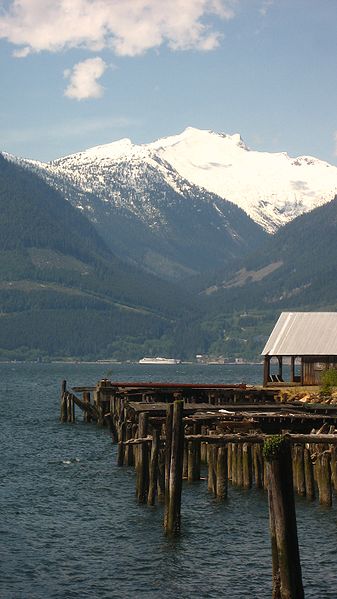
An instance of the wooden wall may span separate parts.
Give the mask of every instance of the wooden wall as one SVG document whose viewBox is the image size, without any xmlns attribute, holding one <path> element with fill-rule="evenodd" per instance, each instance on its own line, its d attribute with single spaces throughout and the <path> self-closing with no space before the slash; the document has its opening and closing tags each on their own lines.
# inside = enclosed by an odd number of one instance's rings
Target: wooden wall
<svg viewBox="0 0 337 599">
<path fill-rule="evenodd" d="M 337 369 L 337 356 L 304 356 L 302 359 L 302 385 L 320 385 L 322 373 L 329 368 L 333 368 Z"/>
</svg>

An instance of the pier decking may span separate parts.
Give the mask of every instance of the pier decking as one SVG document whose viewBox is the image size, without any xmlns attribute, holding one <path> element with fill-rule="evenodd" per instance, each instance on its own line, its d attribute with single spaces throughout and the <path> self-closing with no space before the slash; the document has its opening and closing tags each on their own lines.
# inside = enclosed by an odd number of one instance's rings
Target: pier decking
<svg viewBox="0 0 337 599">
<path fill-rule="evenodd" d="M 337 490 L 337 407 L 328 405 L 283 404 L 277 401 L 277 390 L 236 385 L 199 385 L 172 383 L 114 382 L 104 379 L 94 387 L 78 386 L 68 391 L 64 380 L 61 393 L 61 422 L 75 422 L 75 404 L 83 411 L 85 422 L 93 421 L 110 429 L 113 442 L 118 443 L 117 464 L 136 468 L 136 493 L 139 503 L 152 505 L 156 502 L 164 504 L 164 528 L 167 535 L 178 534 L 181 527 L 180 511 L 183 479 L 190 483 L 200 480 L 202 465 L 207 465 L 208 490 L 218 501 L 226 501 L 230 484 L 248 489 L 254 487 L 268 491 L 273 570 L 273 599 L 298 599 L 304 596 L 297 538 L 294 492 L 312 501 L 317 495 L 320 503 L 331 507 L 333 499 L 333 489 Z"/>
</svg>

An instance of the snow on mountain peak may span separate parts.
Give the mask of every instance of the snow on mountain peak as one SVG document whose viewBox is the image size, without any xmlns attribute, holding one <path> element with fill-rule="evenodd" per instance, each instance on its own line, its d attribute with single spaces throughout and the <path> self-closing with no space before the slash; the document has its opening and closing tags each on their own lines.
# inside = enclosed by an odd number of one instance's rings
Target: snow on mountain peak
<svg viewBox="0 0 337 599">
<path fill-rule="evenodd" d="M 133 145 L 129 138 L 122 138 L 120 140 L 90 148 L 85 153 L 87 156 L 101 158 L 109 158 L 113 159 L 118 158 L 129 153 Z"/>
<path fill-rule="evenodd" d="M 272 232 L 297 216 L 333 199 L 337 193 L 337 168 L 319 159 L 308 156 L 292 158 L 285 152 L 275 153 L 256 151 L 248 148 L 238 133 L 232 135 L 215 133 L 211 131 L 188 128 L 180 135 L 159 140 L 150 146 L 154 148 L 161 159 L 167 162 L 183 177 L 192 183 L 235 203 L 266 229 Z"/>
<path fill-rule="evenodd" d="M 179 134 L 162 138 L 148 144 L 134 144 L 128 138 L 95 147 L 39 166 L 58 176 L 67 176 L 84 190 L 94 192 L 99 187 L 102 194 L 108 181 L 112 182 L 117 168 L 119 173 L 118 177 L 125 177 L 127 183 L 132 179 L 136 189 L 143 193 L 148 181 L 148 175 L 144 176 L 145 171 L 155 173 L 176 190 L 183 186 L 197 186 L 239 206 L 254 220 L 271 233 L 297 216 L 331 200 L 337 195 L 337 167 L 310 156 L 291 157 L 285 152 L 272 153 L 253 150 L 247 147 L 239 133 L 229 134 L 188 127 Z"/>
</svg>

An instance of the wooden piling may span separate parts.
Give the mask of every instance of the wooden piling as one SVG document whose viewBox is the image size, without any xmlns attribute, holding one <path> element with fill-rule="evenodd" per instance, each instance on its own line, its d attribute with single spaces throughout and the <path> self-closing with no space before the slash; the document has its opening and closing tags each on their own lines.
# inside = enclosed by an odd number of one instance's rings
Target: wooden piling
<svg viewBox="0 0 337 599">
<path fill-rule="evenodd" d="M 209 442 L 207 454 L 208 458 L 208 491 L 216 495 L 216 454 L 217 448 Z"/>
<path fill-rule="evenodd" d="M 277 543 L 275 521 L 275 517 L 272 498 L 272 491 L 270 487 L 268 490 L 269 520 L 270 536 L 271 541 L 272 563 L 272 599 L 282 599 L 281 594 L 281 588 L 280 573 L 278 555 Z"/>
<path fill-rule="evenodd" d="M 206 464 L 207 462 L 207 443 L 203 442 L 200 445 L 200 455 L 201 463 Z M 200 429 L 201 429 L 200 433 L 206 435 L 207 433 L 207 427 L 203 425 L 201 425 Z"/>
<path fill-rule="evenodd" d="M 317 480 L 319 499 L 319 503 L 323 505 L 330 506 L 332 505 L 332 490 L 331 479 L 330 456 L 330 451 L 323 451 L 317 458 Z"/>
<path fill-rule="evenodd" d="M 186 479 L 188 478 L 188 442 L 186 441 L 184 441 L 183 460 L 183 479 L 187 480 Z"/>
<path fill-rule="evenodd" d="M 253 461 L 254 479 L 256 487 L 262 489 L 263 487 L 263 462 L 262 449 L 260 444 L 254 443 L 252 447 L 253 457 Z"/>
<path fill-rule="evenodd" d="M 237 444 L 237 475 L 236 484 L 241 487 L 242 487 L 243 483 L 243 459 L 242 444 Z"/>
<path fill-rule="evenodd" d="M 181 522 L 181 503 L 182 481 L 183 456 L 184 440 L 183 408 L 185 404 L 181 399 L 174 401 L 173 413 L 172 436 L 170 470 L 169 487 L 168 512 L 167 516 L 166 529 L 166 534 L 176 534 L 180 532 Z"/>
<path fill-rule="evenodd" d="M 70 424 L 72 422 L 73 414 L 73 403 L 72 398 L 70 393 L 67 393 L 67 420 Z"/>
<path fill-rule="evenodd" d="M 151 452 L 149 468 L 149 479 L 148 502 L 149 505 L 154 505 L 157 492 L 158 466 L 158 458 L 159 450 L 160 434 L 158 429 L 154 428 L 152 432 L 152 437 Z"/>
<path fill-rule="evenodd" d="M 200 480 L 201 454 L 200 447 L 200 443 L 196 441 L 188 441 L 187 460 L 188 465 L 187 472 L 187 478 L 189 482 Z M 193 430 L 193 434 L 200 434 L 201 428 L 199 423 L 194 423 Z"/>
<path fill-rule="evenodd" d="M 252 465 L 251 446 L 247 443 L 242 444 L 242 477 L 243 487 L 247 489 L 252 487 Z"/>
<path fill-rule="evenodd" d="M 227 473 L 228 481 L 231 481 L 232 479 L 232 443 L 228 443 L 227 446 Z"/>
<path fill-rule="evenodd" d="M 305 475 L 304 468 L 304 449 L 302 444 L 295 444 L 293 447 L 292 456 L 293 464 L 293 468 L 294 486 L 296 493 L 302 496 L 306 495 Z"/>
<path fill-rule="evenodd" d="M 165 449 L 165 498 L 164 521 L 164 527 L 166 531 L 168 524 L 169 501 L 170 497 L 169 489 L 171 460 L 172 438 L 173 414 L 173 405 L 172 403 L 167 406 L 165 429 L 166 434 Z"/>
<path fill-rule="evenodd" d="M 71 421 L 74 423 L 76 419 L 75 416 L 75 403 L 72 397 L 72 405 L 71 403 L 72 410 Z"/>
<path fill-rule="evenodd" d="M 90 396 L 90 392 L 86 391 L 84 391 L 83 394 L 83 402 L 87 405 L 89 406 L 91 397 Z M 83 418 L 84 422 L 88 423 L 91 422 L 91 416 L 89 412 L 90 411 L 84 410 L 83 414 Z"/>
<path fill-rule="evenodd" d="M 231 480 L 233 485 L 237 485 L 237 449 L 238 445 L 234 443 L 231 443 L 232 451 L 231 450 L 232 458 L 231 462 L 232 466 L 232 471 Z"/>
<path fill-rule="evenodd" d="M 304 599 L 297 531 L 292 469 L 291 449 L 289 443 L 277 435 L 264 442 L 264 453 L 267 460 L 268 487 L 271 491 L 270 496 L 273 517 L 275 524 L 275 533 L 281 585 L 281 599 Z"/>
<path fill-rule="evenodd" d="M 331 480 L 335 491 L 337 491 L 337 450 L 336 446 L 334 446 L 330 445 L 330 451 L 331 457 L 330 461 L 331 473 Z"/>
<path fill-rule="evenodd" d="M 134 464 L 134 449 L 132 445 L 127 445 L 124 449 L 124 465 L 129 466 L 133 466 Z M 133 426 L 131 422 L 126 422 L 125 429 L 125 441 L 129 440 L 133 438 L 133 432 L 132 430 Z"/>
<path fill-rule="evenodd" d="M 224 499 L 227 497 L 228 481 L 228 475 L 227 452 L 227 446 L 223 445 L 218 447 L 217 453 L 216 476 L 216 497 L 219 499 Z"/>
<path fill-rule="evenodd" d="M 188 470 L 187 477 L 189 482 L 193 482 L 199 480 L 200 480 L 200 444 L 196 441 L 188 441 Z"/>
<path fill-rule="evenodd" d="M 304 467 L 305 483 L 305 491 L 306 497 L 310 500 L 315 500 L 315 484 L 314 477 L 313 466 L 311 458 L 311 454 L 308 448 L 304 447 L 303 454 Z"/>
<path fill-rule="evenodd" d="M 264 457 L 263 458 L 263 465 L 262 463 L 263 471 L 263 488 L 266 490 L 268 490 L 268 472 L 267 463 Z"/>
<path fill-rule="evenodd" d="M 165 502 L 165 450 L 162 448 L 159 449 L 158 460 L 158 471 L 157 490 L 157 494 L 158 502 L 162 503 Z"/>
<path fill-rule="evenodd" d="M 68 418 L 67 407 L 67 395 L 66 382 L 67 381 L 63 380 L 61 386 L 61 391 L 60 412 L 60 418 L 61 422 L 67 422 Z"/>
<path fill-rule="evenodd" d="M 124 465 L 124 459 L 125 449 L 126 449 L 124 445 L 126 428 L 126 424 L 125 422 L 121 422 L 119 426 L 118 433 L 118 438 L 117 459 L 117 466 L 121 467 L 122 466 Z"/>
<path fill-rule="evenodd" d="M 149 481 L 148 456 L 148 444 L 144 442 L 138 446 L 137 451 L 138 455 L 136 471 L 137 476 L 136 489 L 136 495 L 139 503 L 146 503 L 147 501 Z M 142 411 L 139 415 L 139 419 L 138 432 L 139 438 L 145 438 L 148 433 L 148 414 Z"/>
</svg>

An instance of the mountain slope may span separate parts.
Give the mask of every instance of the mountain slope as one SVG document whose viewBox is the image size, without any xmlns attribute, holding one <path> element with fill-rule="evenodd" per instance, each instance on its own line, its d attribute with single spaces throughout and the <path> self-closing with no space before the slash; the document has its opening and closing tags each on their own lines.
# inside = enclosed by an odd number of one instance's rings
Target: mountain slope
<svg viewBox="0 0 337 599">
<path fill-rule="evenodd" d="M 167 163 L 143 146 L 133 146 L 126 140 L 59 159 L 49 164 L 21 161 L 25 166 L 33 170 L 59 191 L 89 218 L 114 253 L 167 278 L 181 278 L 213 268 L 220 268 L 228 259 L 239 256 L 255 248 L 267 237 L 266 233 L 237 206 L 186 181 Z"/>
<path fill-rule="evenodd" d="M 188 200 L 197 196 L 199 205 L 202 199 L 212 204 L 212 195 L 229 201 L 240 207 L 256 222 L 270 232 L 275 232 L 278 228 L 302 214 L 333 199 L 337 192 L 337 167 L 310 156 L 292 158 L 286 153 L 272 153 L 255 151 L 248 148 L 238 134 L 232 135 L 221 134 L 189 127 L 179 135 L 171 136 L 149 144 L 135 145 L 127 139 L 96 147 L 45 164 L 29 161 L 30 167 L 39 169 L 47 176 L 66 181 L 86 194 L 90 192 L 116 208 L 125 209 L 136 216 L 154 230 L 170 221 L 161 212 L 163 204 L 170 205 L 170 200 L 154 202 L 152 193 L 164 185 L 166 195 L 169 188 Z"/>
<path fill-rule="evenodd" d="M 202 327 L 213 331 L 213 351 L 220 352 L 234 351 L 235 355 L 250 354 L 258 354 L 277 317 L 281 311 L 302 310 L 337 310 L 337 198 L 327 204 L 297 218 L 283 227 L 256 252 L 239 261 L 234 261 L 228 270 L 194 280 L 194 292 L 199 292 L 206 302 L 206 307 Z"/>
<path fill-rule="evenodd" d="M 318 308 L 329 303 L 337 304 L 337 280 L 335 283 L 335 275 L 337 264 L 337 198 L 327 204 L 299 217 L 279 230 L 260 250 L 238 263 L 233 263 L 231 273 L 221 280 L 221 275 L 203 290 L 209 297 L 222 294 L 222 300 L 235 294 L 236 298 L 242 297 L 240 304 L 254 303 L 258 299 L 261 305 L 314 306 Z"/>
<path fill-rule="evenodd" d="M 193 315 L 194 306 L 190 297 L 178 288 L 124 263 L 111 253 L 88 220 L 58 193 L 32 173 L 6 160 L 0 154 L 0 208 L 2 216 L 0 226 L 0 347 L 4 351 L 17 351 L 20 346 L 38 354 L 105 355 L 108 350 L 117 354 L 128 339 L 128 351 L 132 354 L 132 346 L 142 346 L 148 339 L 158 340 L 174 328 L 183 315 Z"/>
<path fill-rule="evenodd" d="M 157 141 L 147 147 L 159 157 L 169 163 L 179 174 L 190 182 L 235 203 L 268 231 L 273 232 L 297 216 L 331 200 L 337 194 L 337 168 L 325 162 L 310 156 L 291 158 L 286 152 L 273 153 L 254 151 L 248 148 L 239 134 L 229 135 L 216 133 L 211 131 L 188 128 L 182 134 Z"/>
</svg>

